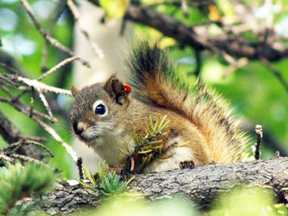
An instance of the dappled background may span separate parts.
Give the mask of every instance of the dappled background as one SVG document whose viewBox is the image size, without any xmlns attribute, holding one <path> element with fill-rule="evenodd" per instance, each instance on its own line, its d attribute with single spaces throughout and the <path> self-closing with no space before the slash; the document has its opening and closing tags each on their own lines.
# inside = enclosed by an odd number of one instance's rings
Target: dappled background
<svg viewBox="0 0 288 216">
<path fill-rule="evenodd" d="M 288 33 L 288 1 L 257 0 L 251 1 L 222 0 L 208 1 L 173 1 L 153 0 L 131 1 L 126 0 L 104 1 L 91 0 L 84 3 L 62 0 L 1 0 L 0 5 L 0 74 L 9 73 L 11 68 L 16 69 L 21 76 L 36 79 L 68 57 L 81 54 L 81 58 L 74 67 L 71 63 L 61 66 L 58 71 L 42 80 L 46 84 L 64 89 L 70 89 L 71 85 L 76 83 L 79 87 L 86 84 L 78 84 L 79 71 L 84 70 L 96 75 L 95 80 L 88 78 L 90 82 L 102 81 L 112 73 L 120 61 L 122 56 L 121 52 L 128 47 L 132 40 L 139 37 L 158 42 L 163 49 L 167 47 L 171 56 L 179 66 L 177 73 L 183 73 L 187 82 L 194 83 L 199 75 L 207 85 L 212 87 L 230 101 L 235 113 L 243 119 L 243 127 L 250 135 L 252 145 L 256 139 L 254 130 L 256 123 L 263 126 L 264 136 L 262 158 L 268 158 L 273 156 L 278 149 L 282 155 L 288 155 L 288 47 L 287 43 Z M 24 135 L 46 137 L 47 141 L 41 141 L 54 154 L 53 158 L 44 156 L 49 163 L 63 172 L 66 177 L 71 177 L 73 161 L 62 146 L 34 120 L 15 109 L 5 98 L 15 98 L 31 108 L 31 96 L 34 91 L 28 91 L 24 93 L 7 85 L 7 80 L 0 76 L 0 110 Z M 66 143 L 72 145 L 73 134 L 70 128 L 67 114 L 71 97 L 63 94 L 45 93 L 46 98 L 57 122 L 49 123 Z M 35 92 L 33 102 L 33 109 L 46 113 L 43 103 Z M 36 28 L 23 5 L 28 5 L 41 26 Z M 2 134 L 4 138 L 0 138 L 0 148 L 16 140 L 8 139 Z M 52 37 L 71 51 L 61 48 L 50 41 L 47 35 Z M 85 49 L 80 50 L 84 43 L 79 43 L 79 36 L 87 43 Z M 108 65 L 107 75 L 103 69 L 101 61 Z M 85 51 L 92 53 L 90 57 L 85 57 Z M 96 5 L 103 7 L 96 11 Z M 108 46 L 112 44 L 118 44 L 113 48 Z M 116 43 L 114 38 L 121 38 Z M 100 35 L 107 40 L 100 39 Z M 98 67 L 101 63 L 101 72 Z M 90 10 L 83 9 L 88 6 Z M 46 34 L 41 33 L 41 28 Z M 71 52 L 76 47 L 75 53 Z"/>
</svg>

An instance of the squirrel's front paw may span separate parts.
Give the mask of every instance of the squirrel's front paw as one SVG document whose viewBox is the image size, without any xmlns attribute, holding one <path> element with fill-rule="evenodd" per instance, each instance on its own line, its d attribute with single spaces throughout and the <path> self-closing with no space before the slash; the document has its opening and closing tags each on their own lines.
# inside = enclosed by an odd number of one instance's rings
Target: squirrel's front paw
<svg viewBox="0 0 288 216">
<path fill-rule="evenodd" d="M 180 165 L 180 169 L 191 169 L 195 168 L 195 165 L 193 161 L 182 161 L 184 162 L 180 162 L 179 167 Z"/>
</svg>

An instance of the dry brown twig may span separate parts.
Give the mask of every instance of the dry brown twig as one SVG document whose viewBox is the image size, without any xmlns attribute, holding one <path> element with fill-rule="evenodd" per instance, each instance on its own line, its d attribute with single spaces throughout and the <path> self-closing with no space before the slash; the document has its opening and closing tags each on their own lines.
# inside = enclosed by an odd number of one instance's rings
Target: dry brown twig
<svg viewBox="0 0 288 216">
<path fill-rule="evenodd" d="M 35 91 L 33 87 L 31 89 L 30 106 L 30 116 L 33 116 L 34 104 Z"/>
<path fill-rule="evenodd" d="M 25 104 L 21 102 L 17 99 L 16 100 L 12 98 L 11 99 L 4 97 L 0 96 L 0 102 L 2 102 L 6 103 L 10 105 L 18 111 L 21 112 L 31 118 L 31 108 L 26 105 Z M 33 116 L 37 116 L 41 118 L 44 118 L 49 121 L 54 122 L 58 120 L 52 119 L 51 118 L 51 117 L 37 110 L 33 110 Z"/>
<path fill-rule="evenodd" d="M 5 85 L 1 84 L 0 83 L 0 87 L 8 96 L 12 97 L 12 93 Z"/>
<path fill-rule="evenodd" d="M 31 89 L 32 93 L 30 107 L 31 107 L 30 111 L 30 115 L 33 115 L 33 108 L 34 100 L 32 96 L 33 96 L 34 90 L 37 92 L 47 112 L 49 117 L 52 122 L 56 122 L 57 120 L 53 115 L 52 111 L 44 94 L 42 93 L 47 92 L 54 92 L 52 93 L 71 95 L 71 92 L 68 90 L 66 90 L 47 85 L 41 82 L 40 81 L 46 77 L 47 77 L 52 74 L 57 70 L 65 65 L 81 58 L 78 56 L 74 56 L 64 60 L 58 64 L 38 78 L 33 80 L 15 75 L 1 75 L 0 73 L 0 78 L 4 79 L 7 82 L 13 83 L 13 86 L 16 87 L 17 85 L 15 81 L 21 82 L 32 88 Z M 18 89 L 22 89 L 21 85 Z"/>
<path fill-rule="evenodd" d="M 162 1 L 158 1 L 154 3 L 148 5 L 149 7 L 153 7 L 161 5 L 172 5 L 178 7 L 182 7 L 182 0 L 181 1 L 181 2 L 177 0 L 175 1 L 168 1 L 164 0 Z M 190 1 L 186 3 L 188 7 L 200 7 L 207 6 L 207 5 L 215 2 L 212 0 L 200 0 L 202 1 L 194 2 L 190 2 Z"/>
<path fill-rule="evenodd" d="M 0 162 L 1 160 L 4 161 L 2 160 L 9 162 L 10 163 L 14 163 L 14 160 L 4 154 L 1 154 L 0 152 Z"/>
<path fill-rule="evenodd" d="M 33 158 L 29 156 L 24 155 L 20 155 L 16 153 L 14 153 L 24 145 L 28 145 L 30 144 L 41 147 L 43 149 L 52 157 L 54 156 L 47 147 L 40 143 L 32 140 L 21 139 L 17 142 L 13 143 L 8 146 L 4 148 L 0 149 L 0 161 L 4 162 L 4 165 L 6 161 L 7 162 L 11 164 L 14 164 L 16 161 L 17 160 L 28 162 L 36 163 L 37 164 L 41 164 L 47 167 L 49 166 L 37 159 Z"/>
<path fill-rule="evenodd" d="M 19 101 L 18 104 L 15 104 L 11 103 L 12 106 L 18 110 L 21 111 L 29 117 L 33 119 L 35 121 L 57 141 L 65 148 L 67 152 L 75 162 L 76 162 L 78 158 L 76 153 L 71 146 L 70 146 L 64 141 L 63 140 L 53 128 L 41 120 L 39 114 L 39 110 L 38 112 L 34 112 L 35 114 L 37 113 L 38 115 L 37 115 L 30 116 L 30 112 L 25 109 L 25 107 L 23 111 L 23 108 L 19 108 Z M 1 96 L 0 99 L 1 101 Z"/>
<path fill-rule="evenodd" d="M 64 52 L 70 56 L 74 56 L 74 54 L 72 50 L 62 44 L 54 38 L 49 35 L 42 27 L 40 23 L 37 19 L 32 10 L 32 9 L 27 0 L 21 0 L 22 3 L 26 11 L 30 17 L 35 26 L 37 30 L 43 37 L 43 38 L 56 48 Z M 90 64 L 86 61 L 82 59 L 80 60 L 82 64 L 88 67 L 90 67 Z"/>
<path fill-rule="evenodd" d="M 50 86 L 48 89 L 46 84 L 38 83 L 33 80 L 29 80 L 26 78 L 19 78 L 18 76 L 18 80 L 23 82 L 31 87 L 36 90 L 49 116 L 53 119 L 55 119 L 54 117 L 51 109 L 44 94 L 43 95 L 43 91 L 51 91 L 56 93 L 55 90 L 58 91 L 57 93 L 70 95 L 70 91 L 57 89 L 56 90 L 54 86 L 51 90 Z M 36 79 L 38 81 L 40 81 L 46 77 L 50 75 L 65 65 L 81 58 L 78 56 L 74 56 L 64 60 L 45 73 L 41 76 Z"/>
<path fill-rule="evenodd" d="M 228 75 L 230 74 L 237 69 L 241 68 L 249 64 L 249 60 L 246 58 L 242 58 L 238 60 L 235 64 L 231 64 L 227 67 L 225 69 L 225 74 Z"/>
<path fill-rule="evenodd" d="M 52 168 L 50 166 L 46 164 L 41 161 L 27 156 L 16 154 L 12 154 L 8 157 L 15 159 L 21 160 L 22 161 L 34 163 L 40 165 L 42 165 L 48 168 Z"/>
<path fill-rule="evenodd" d="M 31 79 L 23 77 L 17 75 L 5 74 L 0 74 L 0 78 L 6 83 L 14 83 L 10 85 L 18 90 L 23 91 L 15 97 L 11 93 L 9 98 L 7 98 L 0 96 L 0 101 L 7 103 L 19 111 L 23 113 L 34 120 L 57 141 L 65 148 L 67 152 L 72 158 L 76 162 L 78 158 L 76 153 L 58 134 L 54 129 L 43 121 L 42 122 L 42 117 L 52 122 L 58 121 L 53 116 L 53 114 L 44 94 L 44 93 L 49 92 L 60 94 L 71 95 L 71 91 L 62 89 L 42 83 L 41 80 L 48 76 L 52 74 L 58 69 L 62 67 L 67 64 L 79 59 L 78 55 L 73 57 L 66 59 L 55 66 L 37 79 Z M 48 113 L 48 115 L 34 109 L 34 98 L 33 93 L 34 91 L 38 94 L 45 108 Z M 19 101 L 20 97 L 27 90 L 32 92 L 31 98 L 30 107 Z M 18 159 L 29 160 L 29 159 L 17 156 Z M 20 83 L 22 83 L 26 86 L 21 86 Z M 28 143 L 37 145 L 37 144 L 30 142 Z"/>
<path fill-rule="evenodd" d="M 260 125 L 256 125 L 255 127 L 255 131 L 257 136 L 257 140 L 255 148 L 255 160 L 259 160 L 261 156 L 261 146 L 263 135 L 262 126 Z"/>
<path fill-rule="evenodd" d="M 49 116 L 47 116 L 40 112 L 35 110 L 33 115 L 31 117 L 29 110 L 26 105 L 18 101 L 16 103 L 15 101 L 13 102 L 10 100 L 6 98 L 4 98 L 0 96 L 0 101 L 9 103 L 12 106 L 19 111 L 20 111 L 26 115 L 27 116 L 31 118 L 35 121 L 46 131 L 57 141 L 65 148 L 67 152 L 75 162 L 76 162 L 78 158 L 76 153 L 71 146 L 70 146 L 64 141 L 63 140 L 53 128 L 41 120 L 41 117 L 46 117 L 46 119 L 49 119 Z"/>
<path fill-rule="evenodd" d="M 157 6 L 161 4 L 171 4 L 181 7 L 181 1 L 173 2 L 163 2 L 151 5 L 147 7 L 131 2 L 126 11 L 124 19 L 145 25 L 153 28 L 159 31 L 164 35 L 173 38 L 179 42 L 179 44 L 185 45 L 199 51 L 208 50 L 220 55 L 222 57 L 233 66 L 228 69 L 231 70 L 238 67 L 237 59 L 245 58 L 249 61 L 262 59 L 266 59 L 271 62 L 278 61 L 287 57 L 288 55 L 288 48 L 283 40 L 274 29 L 262 23 L 255 17 L 250 8 L 241 1 L 237 0 L 231 0 L 234 7 L 238 22 L 231 25 L 223 20 L 220 21 L 218 27 L 221 33 L 217 35 L 211 35 L 209 32 L 210 25 L 203 24 L 195 25 L 188 25 L 175 19 L 172 17 L 154 10 L 150 6 Z M 258 40 L 252 41 L 246 38 L 244 32 L 253 32 L 258 38 Z M 288 87 L 284 79 L 278 77 L 288 93 Z M 99 0 L 87 0 L 95 5 L 99 6 Z M 208 4 L 213 2 L 208 0 Z"/>
<path fill-rule="evenodd" d="M 68 58 L 62 61 L 58 64 L 52 68 L 48 71 L 46 72 L 41 76 L 37 78 L 37 81 L 40 81 L 46 77 L 50 75 L 60 68 L 67 64 L 79 59 L 80 59 L 80 56 L 75 56 Z"/>
<path fill-rule="evenodd" d="M 0 73 L 0 80 L 1 78 L 4 82 L 5 80 L 6 85 L 7 87 L 7 85 L 11 87 L 16 89 L 19 88 L 19 85 L 15 82 L 6 76 L 6 74 L 4 74 Z"/>
<path fill-rule="evenodd" d="M 50 86 L 41 82 L 36 79 L 31 79 L 19 76 L 12 75 L 8 74 L 0 74 L 0 78 L 8 82 L 12 82 L 16 84 L 13 87 L 19 90 L 27 90 L 26 86 L 20 86 L 15 82 L 20 82 L 26 84 L 27 86 L 35 88 L 35 90 L 43 92 L 49 92 L 58 94 L 71 95 L 71 91 L 70 90 L 66 90 L 52 86 Z"/>
<path fill-rule="evenodd" d="M 261 60 L 262 62 L 272 73 L 279 81 L 285 89 L 288 94 L 288 84 L 285 80 L 280 71 L 275 67 L 266 59 L 263 59 Z"/>
<path fill-rule="evenodd" d="M 105 57 L 105 56 L 102 49 L 91 39 L 89 34 L 88 33 L 83 27 L 83 26 L 80 21 L 80 13 L 77 8 L 73 1 L 74 0 L 67 0 L 67 4 L 69 8 L 73 15 L 76 22 L 77 23 L 80 30 L 86 38 L 90 45 L 93 51 L 98 57 L 100 59 L 104 59 Z"/>
<path fill-rule="evenodd" d="M 7 63 L 0 62 L 0 65 L 5 68 L 11 72 L 15 74 L 19 74 L 19 72 L 15 69 L 6 64 Z"/>
<path fill-rule="evenodd" d="M 77 162 L 78 158 L 77 154 L 72 147 L 65 142 L 51 126 L 42 121 L 38 118 L 32 118 L 41 125 L 45 130 L 46 131 L 57 141 L 64 147 L 69 155 L 70 155 L 74 162 Z"/>
<path fill-rule="evenodd" d="M 53 115 L 52 111 L 45 96 L 41 90 L 37 90 L 37 92 L 39 96 L 39 97 L 41 100 L 48 114 L 51 118 L 52 119 L 57 121 L 55 121 L 54 122 L 58 121 L 56 119 Z"/>
<path fill-rule="evenodd" d="M 19 76 L 19 72 L 4 63 L 0 63 L 0 65 L 13 73 L 0 73 L 0 79 L 4 82 L 0 86 L 8 96 L 6 97 L 0 96 L 0 102 L 8 103 L 14 108 L 35 121 L 57 141 L 63 146 L 71 157 L 76 162 L 78 158 L 76 153 L 59 135 L 51 126 L 43 121 L 45 119 L 55 123 L 57 120 L 54 116 L 51 108 L 46 98 L 46 93 L 51 92 L 57 94 L 71 95 L 70 91 L 45 84 L 40 81 L 49 76 L 63 66 L 76 60 L 80 60 L 85 65 L 89 66 L 89 64 L 78 56 L 74 56 L 74 53 L 67 47 L 62 44 L 45 31 L 36 17 L 30 5 L 27 0 L 21 0 L 21 2 L 36 28 L 36 30 L 40 33 L 47 43 L 49 43 L 59 50 L 73 57 L 71 57 L 64 60 L 45 73 L 41 76 L 35 79 L 28 78 L 24 75 Z M 91 40 L 87 32 L 83 29 L 79 19 L 80 17 L 79 13 L 73 1 L 67 0 L 67 4 L 80 27 L 80 29 L 90 43 L 94 51 L 100 59 L 104 57 L 102 50 Z M 13 149 L 14 152 L 23 145 L 31 144 L 43 147 L 45 146 L 40 143 L 29 141 L 23 141 L 19 136 L 20 142 L 9 145 L 9 149 Z M 39 111 L 34 108 L 35 93 L 38 95 L 42 103 L 48 114 Z M 28 106 L 19 100 L 27 92 L 31 92 L 30 105 Z M 31 159 L 14 154 L 14 157 L 23 160 L 29 161 Z M 16 94 L 8 88 L 16 89 L 21 92 Z M 52 154 L 47 148 L 49 154 Z"/>
<path fill-rule="evenodd" d="M 27 139 L 21 139 L 20 141 L 13 143 L 6 147 L 0 150 L 3 152 L 9 151 L 14 152 L 16 152 L 21 146 L 26 145 L 31 145 L 38 146 L 45 150 L 49 155 L 49 156 L 53 157 L 54 156 L 52 152 L 44 145 L 36 141 Z"/>
<path fill-rule="evenodd" d="M 7 143 L 14 143 L 22 139 L 27 140 L 29 140 L 39 142 L 45 142 L 48 140 L 44 137 L 34 136 L 29 136 L 23 135 L 15 125 L 0 111 L 0 133 L 2 136 L 4 140 L 6 140 Z"/>
</svg>

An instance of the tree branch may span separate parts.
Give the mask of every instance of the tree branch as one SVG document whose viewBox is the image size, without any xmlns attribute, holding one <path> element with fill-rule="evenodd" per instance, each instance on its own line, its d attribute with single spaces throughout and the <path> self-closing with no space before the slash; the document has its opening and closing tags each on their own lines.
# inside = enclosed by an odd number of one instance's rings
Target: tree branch
<svg viewBox="0 0 288 216">
<path fill-rule="evenodd" d="M 26 139 L 38 141 L 46 141 L 46 137 L 27 136 L 23 135 L 16 126 L 13 125 L 7 117 L 3 114 L 1 110 L 0 111 L 0 134 L 6 142 L 10 144 L 13 143 L 20 141 L 18 140 Z M 19 152 L 27 156 L 29 156 L 34 158 L 39 159 L 43 157 L 43 154 L 33 146 L 22 146 L 19 150 Z"/>
<path fill-rule="evenodd" d="M 263 41 L 248 41 L 239 34 L 226 33 L 219 36 L 210 36 L 205 30 L 203 34 L 203 27 L 201 30 L 201 34 L 196 31 L 196 26 L 189 26 L 177 20 L 172 17 L 158 12 L 149 7 L 145 7 L 133 4 L 130 4 L 126 12 L 125 19 L 152 27 L 160 31 L 165 35 L 173 38 L 182 44 L 190 46 L 198 51 L 205 50 L 210 50 L 221 55 L 224 59 L 227 54 L 235 58 L 240 58 L 245 57 L 252 60 L 266 59 L 270 61 L 278 61 L 288 56 L 288 48 L 284 46 L 281 40 L 263 44 Z M 99 6 L 99 0 L 87 0 L 97 6 Z M 249 27 L 247 30 L 252 30 L 253 26 L 248 23 L 243 23 Z M 272 38 L 279 38 L 275 32 L 272 33 L 276 35 L 268 35 Z M 221 25 L 225 25 L 222 22 Z"/>
<path fill-rule="evenodd" d="M 9 143 L 13 143 L 19 141 L 20 138 L 22 138 L 22 134 L 21 136 L 20 132 L 16 126 L 14 126 L 4 114 L 0 110 L 0 133 L 4 140 L 5 140 Z"/>
<path fill-rule="evenodd" d="M 22 3 L 25 9 L 30 17 L 36 28 L 47 42 L 48 42 L 55 47 L 70 56 L 74 56 L 74 54 L 72 50 L 62 44 L 57 40 L 49 35 L 42 27 L 40 23 L 36 18 L 32 10 L 32 9 L 27 0 L 21 0 Z M 90 68 L 90 64 L 86 61 L 82 59 L 80 59 L 81 63 L 86 66 Z"/>
<path fill-rule="evenodd" d="M 129 186 L 130 190 L 142 193 L 147 201 L 152 201 L 166 199 L 178 195 L 188 197 L 196 203 L 201 210 L 209 210 L 214 202 L 216 201 L 219 194 L 225 193 L 230 191 L 236 187 L 245 185 L 269 188 L 273 191 L 277 200 L 282 202 L 287 203 L 284 196 L 285 191 L 280 189 L 288 187 L 288 177 L 287 173 L 288 161 L 288 157 L 280 157 L 267 160 L 262 160 L 250 162 L 239 162 L 232 164 L 219 164 L 203 166 L 188 170 L 181 170 L 157 173 L 137 175 Z M 86 190 L 77 185 L 72 186 L 62 182 L 55 191 L 53 191 L 43 197 L 44 201 L 49 201 L 49 203 L 40 207 L 48 213 L 60 214 L 73 212 L 80 208 L 97 207 L 100 203 L 94 201 L 98 201 L 102 198 L 91 194 Z"/>
</svg>

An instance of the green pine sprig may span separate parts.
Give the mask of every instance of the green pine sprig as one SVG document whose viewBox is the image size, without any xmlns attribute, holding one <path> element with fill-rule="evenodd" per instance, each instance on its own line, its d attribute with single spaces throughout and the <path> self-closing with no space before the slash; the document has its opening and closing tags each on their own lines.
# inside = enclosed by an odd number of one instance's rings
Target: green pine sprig
<svg viewBox="0 0 288 216">
<path fill-rule="evenodd" d="M 1 169 L 6 169 L 3 174 L 0 178 L 0 215 L 4 214 L 8 214 L 18 200 L 35 195 L 41 195 L 53 188 L 57 175 L 50 169 L 45 166 L 32 163 L 27 163 L 24 168 L 20 163 L 16 163 L 18 164 L 8 166 L 8 169 L 4 168 Z"/>
<path fill-rule="evenodd" d="M 97 177 L 94 176 L 87 168 L 83 166 L 84 175 L 85 175 L 89 182 L 89 183 L 86 182 L 82 180 L 79 181 L 83 186 L 89 189 L 94 193 L 98 195 L 98 191 L 99 192 L 105 197 L 109 197 L 114 195 L 118 195 L 126 191 L 127 187 L 129 184 L 134 178 L 130 178 L 127 182 L 121 180 L 121 176 L 117 174 L 114 170 L 111 171 L 107 163 L 99 161 L 98 166 L 98 170 Z"/>
<path fill-rule="evenodd" d="M 126 168 L 128 167 L 128 171 L 125 172 L 140 173 L 154 158 L 161 158 L 167 150 L 169 148 L 166 144 L 166 138 L 168 134 L 167 130 L 169 126 L 170 121 L 168 120 L 166 115 L 162 117 L 159 115 L 157 116 L 155 121 L 153 121 L 153 115 L 149 115 L 149 120 L 146 125 L 144 130 L 145 134 L 144 136 L 138 135 L 134 129 L 133 134 L 133 138 L 135 147 L 133 152 L 130 151 L 127 144 L 125 149 L 120 149 L 122 153 L 126 155 L 128 159 L 126 162 Z"/>
</svg>

